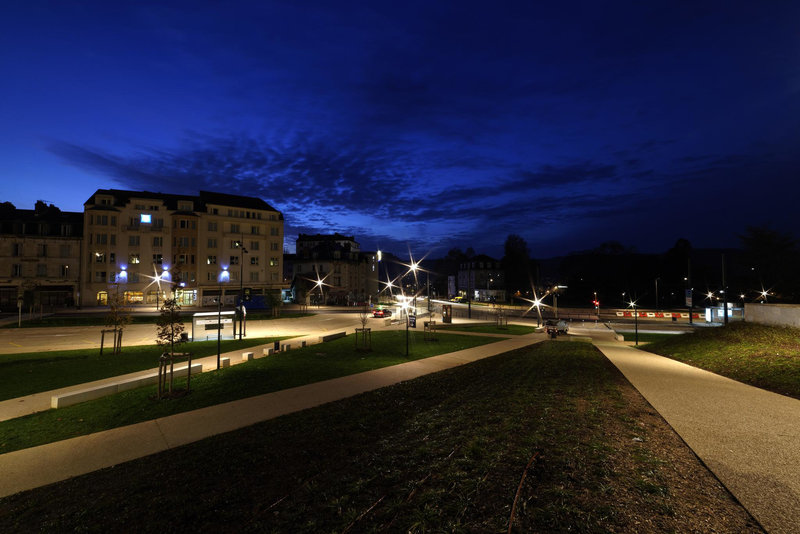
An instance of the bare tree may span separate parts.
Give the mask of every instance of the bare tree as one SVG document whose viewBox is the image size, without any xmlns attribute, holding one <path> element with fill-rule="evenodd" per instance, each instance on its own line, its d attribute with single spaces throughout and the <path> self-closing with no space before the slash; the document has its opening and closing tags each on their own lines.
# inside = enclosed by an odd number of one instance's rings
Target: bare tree
<svg viewBox="0 0 800 534">
<path fill-rule="evenodd" d="M 102 331 L 103 338 L 106 332 L 112 332 L 114 337 L 114 347 L 112 353 L 115 354 L 121 353 L 122 344 L 121 343 L 123 331 L 126 326 L 131 323 L 132 319 L 130 313 L 130 309 L 124 295 L 120 291 L 119 284 L 114 284 L 114 291 L 109 293 L 108 300 L 109 309 L 105 317 L 105 325 L 107 329 Z M 104 340 L 102 338 L 101 343 L 101 354 Z"/>
<path fill-rule="evenodd" d="M 156 343 L 163 348 L 170 347 L 170 353 L 174 354 L 174 345 L 181 342 L 184 327 L 180 315 L 180 306 L 175 298 L 170 299 L 166 299 L 162 305 L 161 310 L 161 314 L 158 320 L 157 336 Z"/>
</svg>

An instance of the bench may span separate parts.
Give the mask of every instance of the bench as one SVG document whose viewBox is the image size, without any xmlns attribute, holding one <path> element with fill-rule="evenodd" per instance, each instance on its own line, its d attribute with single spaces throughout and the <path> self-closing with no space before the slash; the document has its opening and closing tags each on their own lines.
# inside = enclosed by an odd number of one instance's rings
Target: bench
<svg viewBox="0 0 800 534">
<path fill-rule="evenodd" d="M 51 396 L 51 408 L 57 409 L 121 392 L 133 389 L 158 382 L 158 372 L 153 372 L 146 375 L 122 380 L 102 385 Z M 187 372 L 187 367 L 182 367 L 174 369 L 174 375 L 179 377 L 186 376 Z M 202 372 L 202 364 L 193 364 L 191 367 L 191 374 L 198 374 Z"/>
<path fill-rule="evenodd" d="M 320 336 L 320 338 L 319 338 L 321 342 L 325 342 L 333 340 L 344 337 L 346 336 L 346 332 L 340 332 L 336 333 L 330 334 L 324 336 Z"/>
<path fill-rule="evenodd" d="M 252 361 L 254 358 L 254 352 L 243 352 L 242 355 L 242 361 Z"/>
</svg>

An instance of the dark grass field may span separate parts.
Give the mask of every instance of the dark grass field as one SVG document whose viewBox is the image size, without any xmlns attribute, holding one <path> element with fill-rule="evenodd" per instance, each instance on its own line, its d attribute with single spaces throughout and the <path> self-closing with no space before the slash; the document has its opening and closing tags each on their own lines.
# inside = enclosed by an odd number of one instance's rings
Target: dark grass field
<svg viewBox="0 0 800 534">
<path fill-rule="evenodd" d="M 646 346 L 646 350 L 764 389 L 800 399 L 800 329 L 736 322 L 723 327 L 699 329 L 692 334 L 678 335 L 655 341 Z"/>
<path fill-rule="evenodd" d="M 599 352 L 587 343 L 546 342 L 527 348 L 281 418 L 40 489 L 0 499 L 0 531 L 185 532 L 508 532 L 551 532 L 760 532 L 759 528 L 656 413 Z"/>
</svg>

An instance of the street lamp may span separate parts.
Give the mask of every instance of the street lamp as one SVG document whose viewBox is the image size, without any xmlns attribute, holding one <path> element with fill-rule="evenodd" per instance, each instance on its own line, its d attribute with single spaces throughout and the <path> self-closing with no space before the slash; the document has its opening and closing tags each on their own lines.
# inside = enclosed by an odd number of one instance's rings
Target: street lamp
<svg viewBox="0 0 800 534">
<path fill-rule="evenodd" d="M 239 331 L 239 339 L 241 340 L 243 336 L 243 326 L 245 319 L 245 311 L 243 297 L 244 296 L 243 289 L 243 255 L 248 252 L 244 246 L 243 237 L 241 241 L 238 240 L 234 242 L 235 246 L 240 249 L 240 281 L 239 310 L 240 314 Z"/>
<path fill-rule="evenodd" d="M 635 320 L 635 345 L 638 346 L 638 312 L 636 308 L 636 302 L 632 300 L 631 300 L 629 304 L 633 309 L 634 316 Z"/>
</svg>

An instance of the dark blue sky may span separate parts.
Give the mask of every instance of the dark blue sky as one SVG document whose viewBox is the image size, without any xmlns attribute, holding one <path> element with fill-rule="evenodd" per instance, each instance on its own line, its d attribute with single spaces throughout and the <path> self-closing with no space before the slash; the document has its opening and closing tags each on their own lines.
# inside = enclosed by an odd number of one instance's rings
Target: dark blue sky
<svg viewBox="0 0 800 534">
<path fill-rule="evenodd" d="M 353 233 L 364 247 L 438 255 L 457 245 L 500 256 L 507 233 L 522 234 L 536 258 L 594 247 L 611 239 L 647 252 L 663 252 L 682 236 L 696 247 L 731 246 L 747 225 L 764 225 L 795 232 L 800 190 L 800 2 L 343 2 L 39 2 L 5 3 L 0 23 L 0 197 L 26 209 L 42 198 L 68 210 L 78 210 L 96 188 L 142 189 L 178 193 L 207 189 L 259 196 L 285 213 L 289 245 L 299 231 Z"/>
</svg>

